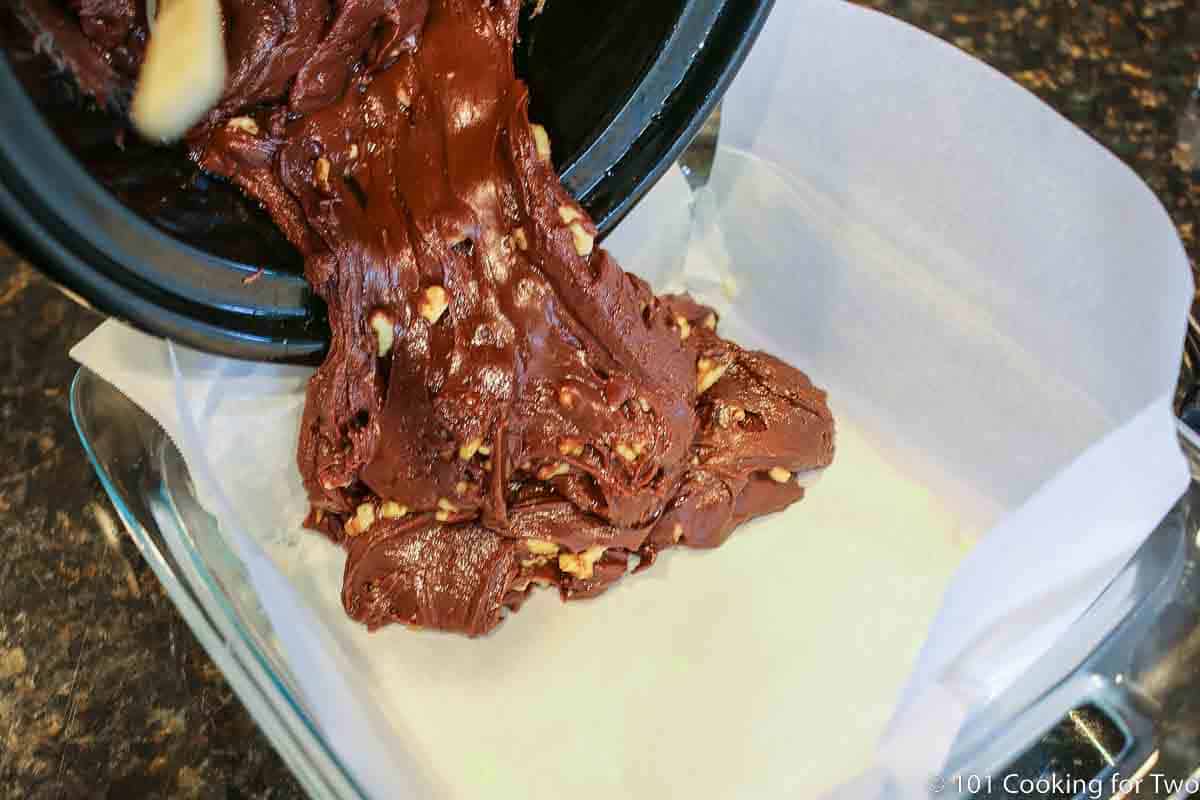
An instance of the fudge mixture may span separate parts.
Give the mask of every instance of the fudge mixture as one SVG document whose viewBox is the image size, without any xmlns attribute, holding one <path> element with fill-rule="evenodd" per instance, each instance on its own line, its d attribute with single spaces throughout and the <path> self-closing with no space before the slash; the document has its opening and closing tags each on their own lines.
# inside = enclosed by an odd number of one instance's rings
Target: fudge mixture
<svg viewBox="0 0 1200 800">
<path fill-rule="evenodd" d="M 824 396 L 801 372 L 766 353 L 746 351 L 719 335 L 717 314 L 686 296 L 659 296 L 597 246 L 594 223 L 557 181 L 548 133 L 528 119 L 528 93 L 512 66 L 520 0 L 223 0 L 228 72 L 223 98 L 185 140 L 197 164 L 257 197 L 306 260 L 306 277 L 327 305 L 332 337 L 326 360 L 309 382 L 297 463 L 312 505 L 307 523 L 348 550 L 342 597 L 347 614 L 373 628 L 396 622 L 478 636 L 491 630 L 538 586 L 554 586 L 565 600 L 596 596 L 628 572 L 645 570 L 672 547 L 716 548 L 743 522 L 801 500 L 806 482 L 833 459 L 834 424 Z M 79 40 L 66 59 L 85 87 L 110 94 L 133 74 L 146 39 L 145 9 L 135 0 L 24 0 L 34 21 L 48 30 L 66 29 Z"/>
</svg>

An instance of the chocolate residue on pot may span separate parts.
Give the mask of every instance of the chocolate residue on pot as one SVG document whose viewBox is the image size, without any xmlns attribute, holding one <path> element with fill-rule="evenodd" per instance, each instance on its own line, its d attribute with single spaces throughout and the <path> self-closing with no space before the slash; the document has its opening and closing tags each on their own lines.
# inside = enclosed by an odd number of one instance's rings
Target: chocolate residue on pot
<svg viewBox="0 0 1200 800">
<path fill-rule="evenodd" d="M 224 100 L 188 138 L 192 154 L 205 169 L 228 178 L 261 201 L 306 260 L 306 277 L 327 304 L 332 336 L 328 357 L 309 383 L 297 461 L 313 507 L 308 523 L 348 549 L 342 600 L 348 614 L 372 627 L 397 622 L 476 635 L 489 631 L 537 585 L 556 585 L 564 598 L 596 596 L 636 563 L 641 570 L 673 546 L 716 547 L 744 520 L 782 509 L 805 494 L 793 475 L 823 469 L 832 460 L 834 424 L 823 395 L 801 372 L 766 354 L 746 351 L 718 336 L 716 314 L 685 296 L 659 296 L 595 245 L 596 227 L 558 182 L 544 132 L 528 121 L 528 93 L 512 67 L 520 0 L 224 0 L 231 79 Z"/>
</svg>

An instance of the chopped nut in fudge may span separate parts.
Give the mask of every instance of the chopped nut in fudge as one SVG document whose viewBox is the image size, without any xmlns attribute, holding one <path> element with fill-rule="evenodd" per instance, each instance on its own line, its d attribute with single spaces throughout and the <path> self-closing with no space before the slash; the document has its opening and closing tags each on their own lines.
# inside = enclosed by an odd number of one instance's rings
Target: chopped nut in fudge
<svg viewBox="0 0 1200 800">
<path fill-rule="evenodd" d="M 644 571 L 667 548 L 719 546 L 742 522 L 792 505 L 834 455 L 834 423 L 823 394 L 804 374 L 769 354 L 746 351 L 719 335 L 717 314 L 686 296 L 658 296 L 596 244 L 597 228 L 557 180 L 548 132 L 528 119 L 529 97 L 512 64 L 520 0 L 224 0 L 230 65 L 224 97 L 185 140 L 197 162 L 260 200 L 306 260 L 306 278 L 327 304 L 332 336 L 327 358 L 308 384 L 297 463 L 311 502 L 310 525 L 347 549 L 342 598 L 347 614 L 373 628 L 393 623 L 478 635 L 490 631 L 537 587 L 555 586 L 565 599 L 594 597 L 634 568 Z M 145 25 L 132 3 L 109 3 L 119 19 L 81 29 L 99 53 L 110 44 L 88 30 L 117 32 Z"/>
</svg>

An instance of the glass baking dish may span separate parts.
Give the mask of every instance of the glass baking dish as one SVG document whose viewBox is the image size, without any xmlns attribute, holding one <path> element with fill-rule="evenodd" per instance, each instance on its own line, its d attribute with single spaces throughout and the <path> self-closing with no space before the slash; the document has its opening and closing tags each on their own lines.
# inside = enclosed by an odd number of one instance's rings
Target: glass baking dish
<svg viewBox="0 0 1200 800">
<path fill-rule="evenodd" d="M 366 797 L 324 739 L 306 709 L 278 641 L 239 560 L 214 519 L 198 504 L 192 482 L 180 453 L 159 424 L 119 391 L 85 367 L 75 375 L 70 394 L 72 418 L 87 454 L 122 523 L 186 622 L 306 791 L 313 797 L 346 800 Z"/>
<path fill-rule="evenodd" d="M 1180 439 L 1193 470 L 1193 483 L 1181 500 L 1069 634 L 1012 687 L 969 721 L 957 739 L 945 773 L 931 781 L 931 797 L 1000 797 L 981 792 L 988 776 L 997 776 L 993 789 L 999 793 L 1004 775 L 1044 775 L 1065 763 L 1080 763 L 1080 747 L 1095 755 L 1095 785 L 1121 787 L 1112 776 L 1154 775 L 1162 786 L 1175 779 L 1178 791 L 1159 792 L 1152 796 L 1184 797 L 1188 782 L 1200 775 L 1200 676 L 1191 666 L 1200 655 L 1200 587 L 1195 568 L 1200 552 L 1193 506 L 1200 495 L 1200 451 L 1195 434 L 1181 424 Z M 313 721 L 273 630 L 251 587 L 244 567 L 215 519 L 201 508 L 182 456 L 158 423 L 107 382 L 83 367 L 71 387 L 71 414 L 85 449 L 122 522 L 188 624 L 307 792 L 317 798 L 362 798 L 366 796 Z M 1086 720 L 1101 715 L 1120 746 L 1105 746 Z"/>
</svg>

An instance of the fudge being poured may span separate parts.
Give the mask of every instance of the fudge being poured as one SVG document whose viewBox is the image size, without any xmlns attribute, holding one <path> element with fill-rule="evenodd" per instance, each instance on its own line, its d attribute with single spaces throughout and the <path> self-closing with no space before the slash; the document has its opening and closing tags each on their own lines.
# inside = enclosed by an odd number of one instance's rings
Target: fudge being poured
<svg viewBox="0 0 1200 800">
<path fill-rule="evenodd" d="M 223 0 L 228 74 L 222 99 L 186 139 L 197 162 L 258 198 L 306 260 L 306 278 L 327 304 L 332 335 L 328 356 L 309 383 L 297 459 L 312 508 L 307 523 L 348 550 L 342 597 L 347 614 L 373 628 L 394 622 L 476 635 L 488 632 L 538 586 L 554 586 L 566 600 L 597 595 L 633 568 L 646 570 L 666 548 L 719 546 L 737 525 L 783 508 L 803 497 L 805 479 L 832 462 L 834 425 L 823 394 L 798 370 L 765 353 L 746 351 L 719 336 L 717 314 L 685 296 L 659 296 L 597 246 L 594 223 L 558 182 L 547 132 L 528 118 L 528 91 L 513 70 L 519 0 Z M 94 46 L 111 47 L 114 32 L 138 27 L 132 1 L 76 4 Z"/>
</svg>

